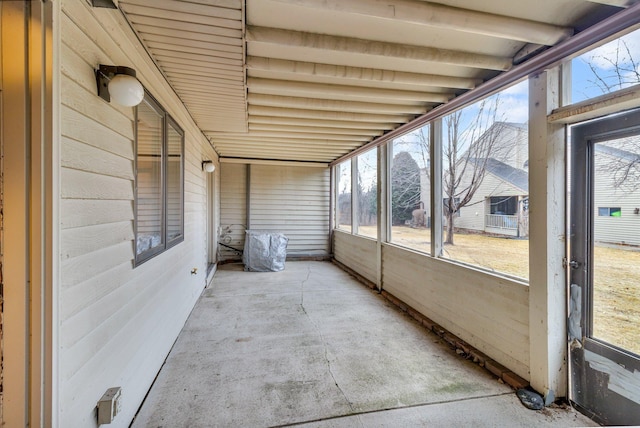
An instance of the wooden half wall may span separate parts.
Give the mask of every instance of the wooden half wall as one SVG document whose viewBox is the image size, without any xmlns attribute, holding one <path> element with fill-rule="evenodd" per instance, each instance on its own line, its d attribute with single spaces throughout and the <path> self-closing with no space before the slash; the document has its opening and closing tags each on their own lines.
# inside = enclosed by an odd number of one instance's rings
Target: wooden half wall
<svg viewBox="0 0 640 428">
<path fill-rule="evenodd" d="M 380 264 L 382 272 L 382 288 L 452 333 L 525 379 L 529 379 L 529 287 L 525 284 L 414 251 L 389 244 L 382 244 L 382 259 Z M 374 283 L 377 271 L 376 240 L 335 230 L 334 235 L 334 256 L 336 260 Z"/>
</svg>

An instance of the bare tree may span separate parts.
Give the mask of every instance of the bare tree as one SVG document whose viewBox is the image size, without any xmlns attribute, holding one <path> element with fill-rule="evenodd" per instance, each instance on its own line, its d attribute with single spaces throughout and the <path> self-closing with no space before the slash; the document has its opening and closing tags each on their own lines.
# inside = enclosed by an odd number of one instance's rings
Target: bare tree
<svg viewBox="0 0 640 428">
<path fill-rule="evenodd" d="M 481 101 L 478 105 L 478 110 L 472 118 L 466 117 L 464 110 L 460 110 L 446 117 L 444 123 L 447 139 L 446 144 L 443 144 L 443 214 L 446 220 L 446 237 L 445 244 L 454 244 L 455 218 L 460 209 L 470 204 L 476 192 L 481 185 L 486 173 L 488 159 L 499 155 L 499 151 L 504 148 L 497 144 L 502 128 L 498 126 L 491 126 L 498 122 L 498 108 L 500 104 L 499 94 Z"/>
<path fill-rule="evenodd" d="M 640 84 L 640 63 L 635 59 L 631 48 L 624 38 L 615 40 L 615 46 L 612 50 L 613 54 L 608 56 L 597 54 L 591 55 L 586 62 L 593 76 L 588 81 L 596 87 L 604 94 L 625 88 L 633 85 Z M 640 189 L 640 137 L 631 137 L 621 141 L 617 148 L 612 147 L 616 152 L 610 153 L 609 161 L 600 166 L 601 171 L 607 173 L 612 177 L 615 188 L 622 188 L 628 191 L 634 191 Z M 606 145 L 616 144 L 612 142 Z"/>
</svg>

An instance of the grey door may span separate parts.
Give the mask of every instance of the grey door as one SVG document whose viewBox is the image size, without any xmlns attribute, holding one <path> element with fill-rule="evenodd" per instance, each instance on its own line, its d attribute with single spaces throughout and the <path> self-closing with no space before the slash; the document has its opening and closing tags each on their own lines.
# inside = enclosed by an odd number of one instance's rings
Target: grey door
<svg viewBox="0 0 640 428">
<path fill-rule="evenodd" d="M 601 423 L 619 425 L 640 425 L 640 111 L 632 111 L 574 126 L 571 130 L 570 190 L 571 194 L 570 225 L 571 292 L 569 326 L 571 377 L 571 399 Z"/>
</svg>

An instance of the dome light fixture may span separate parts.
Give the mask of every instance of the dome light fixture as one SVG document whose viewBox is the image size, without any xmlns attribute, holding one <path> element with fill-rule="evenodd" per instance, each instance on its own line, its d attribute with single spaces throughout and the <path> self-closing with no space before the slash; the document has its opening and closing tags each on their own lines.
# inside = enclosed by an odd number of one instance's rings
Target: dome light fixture
<svg viewBox="0 0 640 428">
<path fill-rule="evenodd" d="M 216 168 L 214 163 L 210 160 L 206 160 L 202 161 L 202 170 L 208 172 L 206 173 L 211 173 L 215 171 Z"/>
<path fill-rule="evenodd" d="M 142 85 L 136 77 L 136 73 L 134 69 L 123 66 L 112 66 L 100 64 L 98 70 L 96 70 L 96 78 L 99 96 L 108 102 L 112 100 L 119 105 L 130 107 L 138 105 L 144 97 L 144 89 Z"/>
</svg>

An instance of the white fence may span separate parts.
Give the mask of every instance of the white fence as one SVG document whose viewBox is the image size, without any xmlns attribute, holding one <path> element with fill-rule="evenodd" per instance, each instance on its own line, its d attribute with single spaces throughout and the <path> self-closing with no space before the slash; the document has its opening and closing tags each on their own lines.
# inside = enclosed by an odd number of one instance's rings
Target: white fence
<svg viewBox="0 0 640 428">
<path fill-rule="evenodd" d="M 485 227 L 504 229 L 517 230 L 518 228 L 518 217 L 515 215 L 505 215 L 491 214 L 487 214 L 485 221 Z"/>
</svg>

